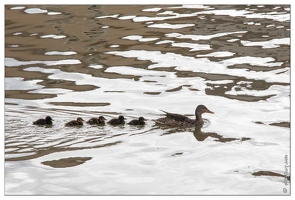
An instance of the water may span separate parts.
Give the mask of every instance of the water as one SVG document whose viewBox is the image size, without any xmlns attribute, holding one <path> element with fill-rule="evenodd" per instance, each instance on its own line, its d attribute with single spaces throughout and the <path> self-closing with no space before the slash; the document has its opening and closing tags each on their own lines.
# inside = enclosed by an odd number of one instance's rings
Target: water
<svg viewBox="0 0 295 200">
<path fill-rule="evenodd" d="M 28 6 L 6 5 L 5 13 L 5 194 L 10 195 L 123 195 L 131 194 L 152 195 L 222 195 L 227 194 L 250 195 L 290 195 L 288 163 L 290 155 L 290 6 L 286 5 L 185 5 L 181 6 L 171 5 L 98 6 L 93 5 L 61 6 Z M 195 107 L 202 103 L 216 114 L 204 114 L 205 124 L 202 129 L 164 129 L 155 125 L 153 120 L 164 116 L 160 110 L 193 116 Z M 123 114 L 128 121 L 142 116 L 147 119 L 146 125 L 142 127 L 121 126 L 117 127 L 84 125 L 80 128 L 63 127 L 66 122 L 81 117 L 87 120 L 102 115 L 108 120 Z M 31 122 L 48 115 L 54 119 L 54 125 L 50 127 L 33 126 Z"/>
</svg>

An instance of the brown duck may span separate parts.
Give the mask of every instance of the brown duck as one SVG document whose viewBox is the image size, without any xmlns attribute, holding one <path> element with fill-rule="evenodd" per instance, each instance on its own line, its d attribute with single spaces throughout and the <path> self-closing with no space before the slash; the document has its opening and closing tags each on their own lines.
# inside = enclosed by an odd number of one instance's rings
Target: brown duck
<svg viewBox="0 0 295 200">
<path fill-rule="evenodd" d="M 98 117 L 100 118 L 93 118 L 89 119 L 86 123 L 92 125 L 96 125 L 94 124 L 101 125 L 105 125 L 105 118 L 102 116 Z"/>
<path fill-rule="evenodd" d="M 139 117 L 139 119 L 135 119 L 129 122 L 128 124 L 131 125 L 144 125 L 145 123 L 145 119 L 143 117 Z"/>
<path fill-rule="evenodd" d="M 190 118 L 183 115 L 171 113 L 164 111 L 162 111 L 166 113 L 166 117 L 157 119 L 156 122 L 157 124 L 162 125 L 173 127 L 187 127 L 202 126 L 204 123 L 202 116 L 203 113 L 210 113 L 214 114 L 213 112 L 209 110 L 206 106 L 202 105 L 199 105 L 195 110 L 195 119 L 190 119 Z"/>
<path fill-rule="evenodd" d="M 124 122 L 125 118 L 124 117 L 120 115 L 118 118 L 111 119 L 111 120 L 107 122 L 108 124 L 115 125 L 121 125 L 125 124 L 125 120 Z"/>
<path fill-rule="evenodd" d="M 76 120 L 72 120 L 72 121 L 66 123 L 65 126 L 69 127 L 76 126 L 83 126 L 83 122 L 84 120 L 80 117 L 79 116 Z"/>
<path fill-rule="evenodd" d="M 53 119 L 49 116 L 48 117 L 47 115 L 45 119 L 39 119 L 33 122 L 33 125 L 52 125 L 52 123 Z"/>
</svg>

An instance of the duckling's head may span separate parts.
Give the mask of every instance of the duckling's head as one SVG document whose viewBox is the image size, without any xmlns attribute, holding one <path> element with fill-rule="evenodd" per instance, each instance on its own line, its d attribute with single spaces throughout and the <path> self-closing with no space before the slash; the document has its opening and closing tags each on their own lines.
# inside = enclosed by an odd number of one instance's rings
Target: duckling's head
<svg viewBox="0 0 295 200">
<path fill-rule="evenodd" d="M 48 121 L 53 121 L 53 120 L 50 116 L 46 116 L 45 120 Z"/>
<path fill-rule="evenodd" d="M 146 121 L 145 120 L 143 117 L 139 117 L 139 121 L 142 122 Z"/>
<path fill-rule="evenodd" d="M 101 122 L 104 122 L 105 120 L 106 119 L 102 116 L 101 116 L 97 119 Z"/>
<path fill-rule="evenodd" d="M 214 112 L 210 111 L 207 107 L 203 105 L 199 105 L 196 109 L 195 111 L 195 115 L 198 116 L 204 113 L 209 113 L 214 114 Z"/>
<path fill-rule="evenodd" d="M 78 117 L 77 120 L 79 122 L 83 122 L 84 120 L 80 117 Z"/>
<path fill-rule="evenodd" d="M 121 121 L 124 121 L 125 118 L 121 115 L 117 118 Z"/>
</svg>

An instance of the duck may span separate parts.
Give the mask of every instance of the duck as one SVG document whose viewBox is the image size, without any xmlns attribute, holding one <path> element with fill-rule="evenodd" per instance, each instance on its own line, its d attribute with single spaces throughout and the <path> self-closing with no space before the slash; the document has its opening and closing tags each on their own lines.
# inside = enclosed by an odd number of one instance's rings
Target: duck
<svg viewBox="0 0 295 200">
<path fill-rule="evenodd" d="M 46 116 L 45 119 L 39 119 L 33 122 L 33 125 L 52 125 L 52 121 L 54 121 L 50 116 Z"/>
<path fill-rule="evenodd" d="M 80 117 L 79 116 L 76 120 L 72 120 L 72 121 L 66 123 L 65 126 L 69 127 L 74 126 L 83 126 L 83 122 L 84 120 Z"/>
<path fill-rule="evenodd" d="M 87 121 L 86 123 L 92 125 L 96 124 L 99 125 L 104 125 L 105 123 L 105 118 L 102 116 L 101 116 L 97 118 L 92 118 Z"/>
<path fill-rule="evenodd" d="M 165 113 L 166 113 L 166 117 L 157 119 L 156 122 L 157 124 L 172 127 L 187 127 L 187 128 L 191 127 L 198 126 L 202 127 L 204 123 L 202 116 L 203 113 L 209 113 L 214 114 L 214 112 L 210 111 L 206 106 L 202 105 L 198 105 L 195 110 L 195 119 L 192 119 L 186 116 L 178 114 L 166 112 L 167 111 L 160 110 Z"/>
<path fill-rule="evenodd" d="M 107 122 L 108 124 L 115 125 L 121 125 L 125 124 L 125 120 L 124 122 L 125 118 L 121 115 L 117 118 L 114 118 Z"/>
<path fill-rule="evenodd" d="M 143 117 L 139 117 L 139 119 L 135 119 L 129 122 L 128 124 L 131 125 L 144 125 L 145 123 L 145 119 Z"/>
</svg>

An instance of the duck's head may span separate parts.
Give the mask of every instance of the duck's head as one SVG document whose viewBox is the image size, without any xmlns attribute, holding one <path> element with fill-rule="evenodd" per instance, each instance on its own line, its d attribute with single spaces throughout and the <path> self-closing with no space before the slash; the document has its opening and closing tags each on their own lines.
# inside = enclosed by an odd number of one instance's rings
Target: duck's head
<svg viewBox="0 0 295 200">
<path fill-rule="evenodd" d="M 123 121 L 125 118 L 121 115 L 117 118 L 121 121 Z"/>
<path fill-rule="evenodd" d="M 54 121 L 50 116 L 46 116 L 45 120 L 48 121 Z"/>
<path fill-rule="evenodd" d="M 143 117 L 139 117 L 139 121 L 142 122 L 146 121 L 145 120 Z"/>
<path fill-rule="evenodd" d="M 101 122 L 104 122 L 105 120 L 106 119 L 102 116 L 101 116 L 97 119 Z"/>
<path fill-rule="evenodd" d="M 195 115 L 198 116 L 204 113 L 209 113 L 214 114 L 214 112 L 210 111 L 207 107 L 203 105 L 199 105 L 196 109 L 195 111 Z"/>
<path fill-rule="evenodd" d="M 79 122 L 83 122 L 84 120 L 80 117 L 78 117 L 77 120 Z"/>
</svg>

